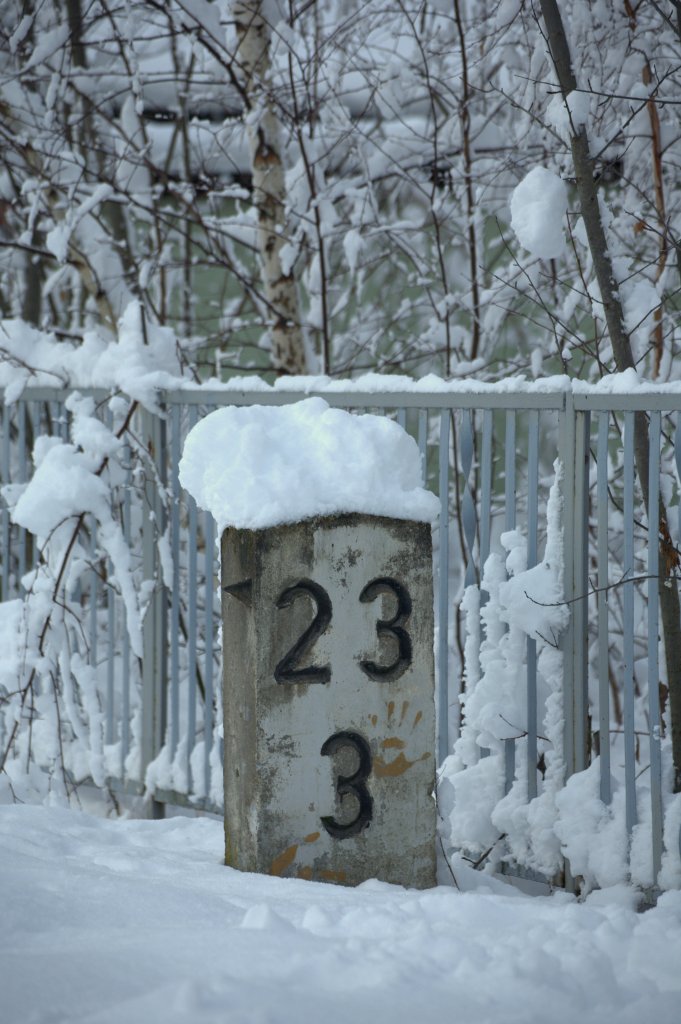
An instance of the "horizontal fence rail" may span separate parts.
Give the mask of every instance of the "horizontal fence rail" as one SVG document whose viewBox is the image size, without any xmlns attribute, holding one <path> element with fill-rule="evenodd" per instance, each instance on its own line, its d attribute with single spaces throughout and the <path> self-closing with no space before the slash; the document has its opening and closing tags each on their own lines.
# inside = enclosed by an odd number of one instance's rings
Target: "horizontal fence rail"
<svg viewBox="0 0 681 1024">
<path fill-rule="evenodd" d="M 654 884 L 664 853 L 663 749 L 669 718 L 659 637 L 659 545 L 648 541 L 648 525 L 660 517 L 660 475 L 665 474 L 675 513 L 679 506 L 681 395 L 639 392 L 619 394 L 487 389 L 369 391 L 335 386 L 314 391 L 280 387 L 265 390 L 188 388 L 158 393 L 156 411 L 137 409 L 115 455 L 116 473 L 111 492 L 111 513 L 131 551 L 130 573 L 136 582 L 142 613 L 142 651 L 133 651 L 122 585 L 92 515 L 84 515 L 77 543 L 84 568 L 66 602 L 79 622 L 79 655 L 91 669 L 103 723 L 103 776 L 95 780 L 117 790 L 149 795 L 156 801 L 221 811 L 222 759 L 218 545 L 214 522 L 180 486 L 178 467 L 186 435 L 200 418 L 223 405 L 285 405 L 317 394 L 334 407 L 391 416 L 411 434 L 420 450 L 423 483 L 439 497 L 440 513 L 434 534 L 438 748 L 440 763 L 450 754 L 461 725 L 459 699 L 474 669 L 466 663 L 468 638 L 461 600 L 466 588 L 477 588 L 482 609 L 490 597 L 483 585 L 485 565 L 492 554 L 508 549 L 509 537 L 523 538 L 527 570 L 540 563 L 546 542 L 546 509 L 558 464 L 562 473 L 563 585 L 569 620 L 560 644 L 563 655 L 564 758 L 567 779 L 598 762 L 600 800 L 610 805 L 615 786 L 624 789 L 628 840 L 651 845 Z M 3 407 L 0 470 L 4 499 L 0 507 L 2 602 L 25 598 L 29 572 L 44 556 L 40 539 L 13 523 L 10 509 L 33 475 L 32 448 L 42 434 L 68 441 L 72 422 L 65 391 L 34 387 Z M 547 741 L 540 731 L 543 700 L 538 662 L 539 637 L 527 635 L 523 662 L 525 719 L 519 734 L 502 739 L 505 793 L 522 784 L 527 802 L 542 795 Z M 648 510 L 642 506 L 635 470 L 635 419 L 647 416 Z M 79 395 L 93 399 L 99 420 L 112 429 L 114 417 L 108 392 L 82 389 Z M 678 546 L 680 524 L 670 524 L 672 544 Z M 76 782 L 83 776 L 75 762 L 70 769 Z M 77 681 L 74 701 L 84 702 Z"/>
</svg>

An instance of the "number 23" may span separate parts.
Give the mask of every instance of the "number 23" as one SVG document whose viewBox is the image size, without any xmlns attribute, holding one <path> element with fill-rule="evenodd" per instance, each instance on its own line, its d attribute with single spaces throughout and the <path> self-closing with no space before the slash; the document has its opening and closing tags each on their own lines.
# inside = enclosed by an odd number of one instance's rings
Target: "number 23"
<svg viewBox="0 0 681 1024">
<path fill-rule="evenodd" d="M 332 605 L 327 592 L 318 584 L 310 580 L 301 580 L 281 593 L 275 605 L 279 609 L 291 606 L 300 597 L 310 598 L 316 611 L 313 620 L 275 667 L 274 674 L 277 683 L 328 683 L 331 676 L 329 665 L 319 666 L 315 665 L 301 666 L 301 662 L 309 655 L 317 639 L 325 632 L 332 618 Z M 367 584 L 360 595 L 360 603 L 371 603 L 384 594 L 393 596 L 397 603 L 395 614 L 390 618 L 377 620 L 376 632 L 379 639 L 388 639 L 396 646 L 395 657 L 387 665 L 368 659 L 360 660 L 360 668 L 370 678 L 380 681 L 395 681 L 405 672 L 412 662 L 412 641 L 405 627 L 412 610 L 411 598 L 405 586 L 398 581 L 389 577 L 379 577 Z"/>
</svg>

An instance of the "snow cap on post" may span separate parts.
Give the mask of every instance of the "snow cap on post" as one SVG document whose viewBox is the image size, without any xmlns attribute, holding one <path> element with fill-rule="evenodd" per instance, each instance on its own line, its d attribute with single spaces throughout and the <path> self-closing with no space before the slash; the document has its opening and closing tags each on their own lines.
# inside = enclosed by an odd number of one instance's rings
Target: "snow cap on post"
<svg viewBox="0 0 681 1024">
<path fill-rule="evenodd" d="M 186 440 L 179 470 L 181 483 L 202 508 L 214 515 L 220 534 L 228 525 L 242 529 L 260 529 L 327 515 L 356 512 L 418 521 L 433 521 L 438 515 L 437 497 L 422 487 L 420 457 L 416 442 L 396 423 L 383 416 L 354 414 L 331 407 L 322 398 L 310 398 L 285 407 L 251 406 L 222 408 L 208 415 L 193 428 Z"/>
</svg>

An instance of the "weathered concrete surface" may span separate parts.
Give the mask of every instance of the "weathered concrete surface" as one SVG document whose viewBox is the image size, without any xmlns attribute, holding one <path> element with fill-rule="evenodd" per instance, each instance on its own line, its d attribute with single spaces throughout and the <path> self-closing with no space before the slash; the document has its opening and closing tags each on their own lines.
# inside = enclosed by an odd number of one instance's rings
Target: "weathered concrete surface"
<svg viewBox="0 0 681 1024">
<path fill-rule="evenodd" d="M 227 529 L 222 536 L 226 863 L 242 870 L 354 884 L 370 878 L 425 888 L 435 884 L 435 736 L 431 536 L 428 524 L 359 515 L 339 515 L 258 531 Z"/>
</svg>

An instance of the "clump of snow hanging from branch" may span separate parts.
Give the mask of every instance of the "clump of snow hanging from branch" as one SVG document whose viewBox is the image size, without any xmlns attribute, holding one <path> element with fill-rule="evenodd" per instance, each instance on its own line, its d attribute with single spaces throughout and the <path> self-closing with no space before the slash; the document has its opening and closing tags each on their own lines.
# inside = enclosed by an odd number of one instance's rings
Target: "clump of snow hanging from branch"
<svg viewBox="0 0 681 1024">
<path fill-rule="evenodd" d="M 114 519 L 111 506 L 111 483 L 102 473 L 103 466 L 122 448 L 121 439 L 94 416 L 95 404 L 93 398 L 82 398 L 76 391 L 65 401 L 66 408 L 73 416 L 71 431 L 72 443 L 63 442 L 59 438 L 43 436 L 37 438 L 34 448 L 35 472 L 12 512 L 12 520 L 35 536 L 42 551 L 43 563 L 36 573 L 44 572 L 56 580 L 61 566 L 67 558 L 75 521 L 88 513 L 97 523 L 98 541 L 110 559 L 126 610 L 127 629 L 134 654 L 142 657 L 141 623 L 137 592 L 132 579 L 132 555 L 123 535 L 120 523 Z"/>
<path fill-rule="evenodd" d="M 534 167 L 513 190 L 510 202 L 512 227 L 521 245 L 534 256 L 545 259 L 552 259 L 563 255 L 565 248 L 564 225 L 567 208 L 567 190 L 565 184 L 554 172 L 543 167 Z"/>
</svg>

